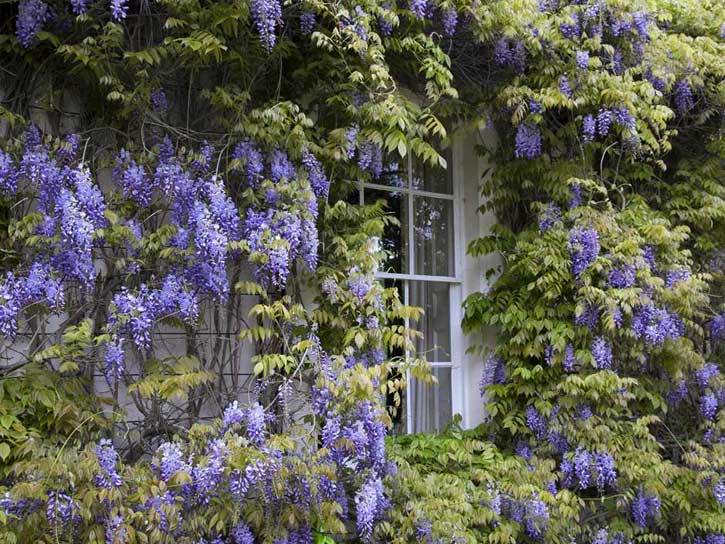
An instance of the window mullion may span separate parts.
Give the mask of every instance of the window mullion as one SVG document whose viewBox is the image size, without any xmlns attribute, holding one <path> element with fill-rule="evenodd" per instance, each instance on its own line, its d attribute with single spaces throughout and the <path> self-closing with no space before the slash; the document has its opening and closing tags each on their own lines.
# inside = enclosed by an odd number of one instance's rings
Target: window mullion
<svg viewBox="0 0 725 544">
<path fill-rule="evenodd" d="M 406 370 L 406 398 L 405 403 L 406 411 L 406 433 L 410 435 L 413 431 L 412 393 L 411 388 L 412 383 L 410 370 Z M 409 281 L 403 281 L 403 296 L 404 304 L 409 305 L 410 300 L 409 295 Z M 404 321 L 407 337 L 410 325 L 410 320 L 406 317 Z M 407 348 L 405 352 L 406 364 L 406 368 L 411 356 L 410 352 Z"/>
<path fill-rule="evenodd" d="M 414 262 L 415 264 L 415 251 L 414 228 L 414 216 L 413 195 L 410 191 L 412 187 L 412 178 L 413 174 L 412 167 L 412 154 L 408 154 L 408 194 L 407 192 L 408 200 L 408 270 L 408 274 L 415 274 Z"/>
</svg>

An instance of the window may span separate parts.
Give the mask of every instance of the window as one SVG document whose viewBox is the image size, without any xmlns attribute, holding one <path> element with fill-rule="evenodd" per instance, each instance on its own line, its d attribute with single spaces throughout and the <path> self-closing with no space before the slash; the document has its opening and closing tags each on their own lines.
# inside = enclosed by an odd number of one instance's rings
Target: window
<svg viewBox="0 0 725 544">
<path fill-rule="evenodd" d="M 401 166 L 386 173 L 376 183 L 363 183 L 360 187 L 362 203 L 371 203 L 381 199 L 386 201 L 390 212 L 398 217 L 401 225 L 389 226 L 381 243 L 390 255 L 377 276 L 389 286 L 397 286 L 404 303 L 421 307 L 426 311 L 416 328 L 423 333 L 423 338 L 417 341 L 416 350 L 431 363 L 438 385 L 430 385 L 419 382 L 409 376 L 400 418 L 396 425 L 396 432 L 426 432 L 442 430 L 450 421 L 454 413 L 462 413 L 463 403 L 460 362 L 461 339 L 454 332 L 460 330 L 461 281 L 460 248 L 456 243 L 456 233 L 462 230 L 458 224 L 460 218 L 459 191 L 451 172 L 451 160 L 448 170 L 418 163 L 409 157 Z"/>
</svg>

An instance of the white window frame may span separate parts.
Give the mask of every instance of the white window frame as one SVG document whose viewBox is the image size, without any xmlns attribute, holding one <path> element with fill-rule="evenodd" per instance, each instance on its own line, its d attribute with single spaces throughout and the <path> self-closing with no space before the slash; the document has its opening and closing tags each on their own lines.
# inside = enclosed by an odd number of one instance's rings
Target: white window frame
<svg viewBox="0 0 725 544">
<path fill-rule="evenodd" d="M 463 271 L 464 265 L 463 192 L 461 172 L 454 166 L 459 163 L 457 146 L 451 145 L 447 167 L 450 171 L 452 193 L 439 193 L 412 188 L 413 174 L 413 161 L 411 155 L 407 154 L 407 185 L 403 187 L 393 187 L 389 185 L 360 181 L 358 184 L 360 203 L 365 204 L 365 189 L 372 189 L 393 193 L 397 192 L 408 195 L 407 202 L 407 241 L 408 245 L 407 258 L 407 273 L 376 272 L 376 278 L 397 280 L 401 281 L 403 288 L 403 300 L 408 304 L 410 281 L 449 283 L 450 352 L 451 356 L 450 362 L 429 361 L 433 368 L 451 368 L 451 405 L 452 415 L 460 414 L 465 422 L 466 395 L 463 364 L 464 358 L 463 338 L 461 326 L 462 313 Z M 415 269 L 415 224 L 413 203 L 415 196 L 428 197 L 452 201 L 453 217 L 453 256 L 454 276 L 437 276 L 412 273 Z M 414 418 L 412 407 L 412 387 L 406 387 L 406 432 L 412 434 Z M 412 383 L 409 371 L 405 382 Z M 406 319 L 405 327 L 410 326 Z"/>
</svg>

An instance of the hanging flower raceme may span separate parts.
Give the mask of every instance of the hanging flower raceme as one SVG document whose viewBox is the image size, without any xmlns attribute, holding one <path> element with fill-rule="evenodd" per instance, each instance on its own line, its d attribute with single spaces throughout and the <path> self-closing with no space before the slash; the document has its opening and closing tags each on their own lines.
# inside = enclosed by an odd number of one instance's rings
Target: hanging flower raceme
<svg viewBox="0 0 725 544">
<path fill-rule="evenodd" d="M 52 312 L 59 312 L 63 309 L 65 298 L 65 292 L 61 280 L 48 264 L 37 262 L 31 266 L 26 277 L 17 277 L 11 272 L 6 273 L 4 280 L 0 284 L 0 334 L 10 339 L 14 338 L 18 329 L 18 320 L 23 309 L 33 304 L 45 304 Z"/>
<path fill-rule="evenodd" d="M 647 526 L 658 518 L 660 514 L 661 501 L 657 495 L 645 492 L 641 486 L 631 505 L 631 511 L 632 517 L 636 524 L 643 528 Z"/>
<path fill-rule="evenodd" d="M 600 248 L 598 233 L 595 229 L 577 227 L 570 232 L 569 241 L 569 250 L 572 261 L 572 272 L 575 278 L 579 278 L 584 271 L 594 262 L 599 254 Z"/>
<path fill-rule="evenodd" d="M 177 315 L 187 323 L 194 323 L 199 316 L 199 304 L 191 285 L 173 273 L 165 277 L 159 289 L 151 289 L 143 283 L 135 293 L 125 287 L 113 297 L 108 324 L 110 330 L 114 332 L 114 339 L 107 349 L 106 366 L 117 370 L 123 367 L 120 338 L 128 338 L 142 351 L 151 350 L 151 334 L 156 322 L 162 318 Z"/>
<path fill-rule="evenodd" d="M 528 123 L 522 123 L 517 128 L 515 139 L 515 147 L 514 154 L 516 158 L 534 159 L 541 155 L 542 149 L 541 134 L 539 129 L 536 125 Z"/>
<path fill-rule="evenodd" d="M 251 12 L 253 20 L 263 46 L 267 51 L 271 51 L 277 41 L 276 30 L 277 26 L 281 24 L 281 17 L 282 15 L 281 6 L 278 0 L 252 0 L 251 5 Z"/>
<path fill-rule="evenodd" d="M 652 304 L 647 304 L 635 309 L 632 322 L 632 328 L 636 337 L 644 341 L 649 345 L 653 347 L 660 346 L 667 340 L 676 339 L 684 334 L 684 326 L 681 319 L 675 314 L 663 308 L 658 308 Z"/>
<path fill-rule="evenodd" d="M 35 44 L 37 39 L 37 34 L 42 30 L 44 25 L 52 19 L 53 13 L 49 5 L 41 0 L 22 0 L 19 5 L 18 14 L 16 21 L 16 32 L 17 38 L 22 47 L 28 48 Z"/>
</svg>

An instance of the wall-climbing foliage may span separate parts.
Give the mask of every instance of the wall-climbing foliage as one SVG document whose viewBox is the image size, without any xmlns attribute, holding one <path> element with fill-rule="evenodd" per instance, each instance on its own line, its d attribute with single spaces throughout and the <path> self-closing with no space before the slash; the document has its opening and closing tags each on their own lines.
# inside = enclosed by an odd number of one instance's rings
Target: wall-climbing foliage
<svg viewBox="0 0 725 544">
<path fill-rule="evenodd" d="M 0 5 L 0 488 L 0 539 L 9 542 L 195 542 L 232 543 L 383 542 L 722 543 L 725 539 L 723 243 L 725 224 L 722 134 L 725 8 L 717 1 L 623 0 L 367 0 L 363 2 L 253 0 L 21 0 Z M 426 362 L 399 355 L 412 349 L 414 332 L 404 326 L 420 315 L 373 279 L 385 256 L 378 243 L 390 221 L 383 206 L 350 204 L 360 180 L 387 180 L 407 154 L 445 166 L 436 144 L 451 137 L 445 129 L 496 129 L 495 168 L 481 188 L 501 223 L 469 248 L 473 256 L 499 252 L 504 264 L 490 275 L 492 288 L 465 301 L 465 328 L 471 335 L 491 325 L 499 332 L 481 383 L 489 420 L 476 431 L 403 438 L 385 448 L 386 429 L 408 369 L 426 380 Z"/>
</svg>

